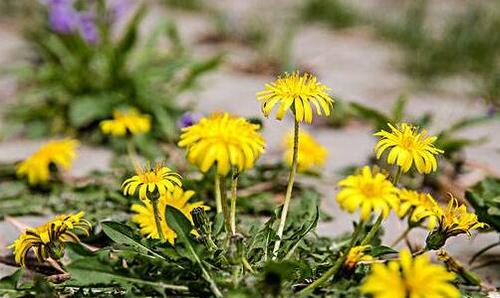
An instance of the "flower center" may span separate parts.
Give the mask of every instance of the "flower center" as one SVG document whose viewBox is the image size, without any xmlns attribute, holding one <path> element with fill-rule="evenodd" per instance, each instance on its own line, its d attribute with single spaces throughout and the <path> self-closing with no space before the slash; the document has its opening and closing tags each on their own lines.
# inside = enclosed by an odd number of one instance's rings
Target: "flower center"
<svg viewBox="0 0 500 298">
<path fill-rule="evenodd" d="M 373 197 L 377 196 L 379 192 L 379 188 L 372 182 L 366 182 L 361 188 L 361 192 L 367 197 Z"/>
<path fill-rule="evenodd" d="M 147 172 L 142 175 L 143 182 L 146 183 L 156 183 L 161 181 L 161 177 L 160 177 L 155 173 L 157 172 L 152 171 L 151 172 Z"/>
<path fill-rule="evenodd" d="M 404 149 L 411 150 L 415 148 L 415 141 L 414 137 L 410 135 L 411 136 L 403 136 L 401 140 L 400 146 L 404 148 Z"/>
</svg>

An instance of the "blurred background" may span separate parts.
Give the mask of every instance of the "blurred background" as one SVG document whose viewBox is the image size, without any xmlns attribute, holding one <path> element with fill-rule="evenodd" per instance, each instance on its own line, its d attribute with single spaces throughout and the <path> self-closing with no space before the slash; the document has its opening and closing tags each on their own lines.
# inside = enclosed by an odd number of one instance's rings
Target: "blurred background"
<svg viewBox="0 0 500 298">
<path fill-rule="evenodd" d="M 337 179 L 352 167 L 362 165 L 372 160 L 374 140 L 372 132 L 386 127 L 387 122 L 408 121 L 427 128 L 441 140 L 440 147 L 446 150 L 440 174 L 422 184 L 442 194 L 451 191 L 462 197 L 465 190 L 486 176 L 500 177 L 500 126 L 498 110 L 500 106 L 500 2 L 496 0 L 469 1 L 463 0 L 426 1 L 422 0 L 286 0 L 265 1 L 223 0 L 152 0 L 146 1 L 104 0 L 3 0 L 0 4 L 0 162 L 12 162 L 26 157 L 48 138 L 67 136 L 78 137 L 84 145 L 72 172 L 75 177 L 96 169 L 106 170 L 112 162 L 111 149 L 120 149 L 120 144 L 109 143 L 97 129 L 99 121 L 111 117 L 113 110 L 120 107 L 133 107 L 152 116 L 155 129 L 153 134 L 139 140 L 137 145 L 144 156 L 153 159 L 163 156 L 173 147 L 182 123 L 213 111 L 227 111 L 246 117 L 261 117 L 260 106 L 254 95 L 278 74 L 298 70 L 314 74 L 329 87 L 336 101 L 332 117 L 318 120 L 305 129 L 330 151 L 324 170 L 325 176 L 319 186 L 324 195 L 324 204 L 337 221 L 320 226 L 320 233 L 333 234 L 347 230 L 350 217 L 339 211 L 333 199 Z M 280 160 L 283 136 L 292 128 L 290 119 L 280 122 L 273 119 L 261 119 L 268 148 L 264 160 Z M 465 256 L 498 235 L 479 235 L 466 247 L 450 247 Z M 387 238 L 393 240 L 400 225 L 394 217 Z"/>
</svg>

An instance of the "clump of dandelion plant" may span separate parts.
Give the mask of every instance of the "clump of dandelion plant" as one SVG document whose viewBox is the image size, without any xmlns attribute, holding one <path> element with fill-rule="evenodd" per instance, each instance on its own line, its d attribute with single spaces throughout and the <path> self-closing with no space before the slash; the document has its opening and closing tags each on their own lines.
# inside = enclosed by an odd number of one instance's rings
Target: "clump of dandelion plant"
<svg viewBox="0 0 500 298">
<path fill-rule="evenodd" d="M 261 107 L 263 114 L 267 117 L 270 115 L 274 107 L 277 106 L 276 119 L 281 121 L 289 112 L 293 115 L 294 124 L 293 150 L 291 168 L 279 225 L 277 233 L 277 239 L 274 246 L 273 253 L 273 259 L 277 258 L 282 239 L 292 193 L 293 186 L 298 165 L 299 145 L 299 125 L 301 122 L 312 123 L 314 107 L 317 115 L 330 115 L 334 101 L 327 92 L 330 89 L 325 85 L 319 82 L 315 76 L 306 73 L 301 75 L 298 71 L 291 74 L 286 73 L 279 77 L 276 81 L 266 84 L 264 90 L 257 93 L 257 98 L 261 103 Z"/>
</svg>

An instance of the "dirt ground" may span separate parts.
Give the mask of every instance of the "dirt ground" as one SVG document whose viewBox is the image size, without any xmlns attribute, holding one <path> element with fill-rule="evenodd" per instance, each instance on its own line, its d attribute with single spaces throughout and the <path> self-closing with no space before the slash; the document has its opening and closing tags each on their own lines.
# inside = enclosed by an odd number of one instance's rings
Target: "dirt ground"
<svg viewBox="0 0 500 298">
<path fill-rule="evenodd" d="M 449 79 L 428 90 L 416 90 L 412 82 L 397 69 L 398 49 L 375 39 L 367 28 L 358 28 L 340 31 L 334 31 L 322 25 L 305 25 L 298 30 L 292 45 L 292 58 L 300 65 L 313 69 L 323 83 L 331 87 L 335 95 L 349 101 L 353 101 L 376 107 L 390 107 L 394 99 L 402 93 L 409 94 L 409 111 L 415 115 L 431 111 L 436 117 L 435 126 L 430 128 L 431 132 L 463 116 L 485 113 L 487 108 L 471 93 L 472 83 L 462 78 Z M 244 116 L 260 116 L 260 108 L 254 94 L 273 78 L 265 75 L 247 74 L 235 71 L 233 65 L 248 61 L 257 55 L 246 47 L 232 43 L 208 45 L 197 42 L 212 24 L 208 16 L 197 13 L 191 13 L 158 7 L 150 10 L 143 32 L 166 17 L 176 19 L 183 39 L 196 55 L 204 56 L 222 51 L 226 53 L 225 62 L 218 70 L 203 78 L 200 90 L 187 95 L 181 100 L 197 102 L 197 109 L 203 113 L 215 111 L 227 111 Z M 320 225 L 319 232 L 326 235 L 335 235 L 349 230 L 354 217 L 341 211 L 334 200 L 336 181 L 340 178 L 335 172 L 345 166 L 364 161 L 371 151 L 375 142 L 369 127 L 358 125 L 339 130 L 303 126 L 331 151 L 324 171 L 329 179 L 323 179 L 319 186 L 324 196 L 323 205 L 336 220 Z M 467 159 L 486 166 L 494 173 L 500 173 L 499 147 L 500 143 L 500 123 L 496 122 L 465 131 L 464 136 L 478 137 L 489 136 L 489 142 L 466 150 Z M 0 20 L 0 66 L 12 66 L 21 61 L 25 46 L 18 28 L 9 20 Z M 472 254 L 488 244 L 499 240 L 496 233 L 474 235 L 469 241 L 459 237 L 449 240 L 447 247 L 452 255 L 465 262 Z M 111 153 L 105 149 L 83 146 L 71 174 L 77 176 L 94 169 L 105 169 L 110 160 Z M 264 123 L 264 133 L 269 149 L 266 158 L 280 158 L 279 148 L 283 135 L 293 126 L 289 118 L 281 122 L 268 118 Z M 0 161 L 14 161 L 26 157 L 42 142 L 15 138 L 0 143 Z M 10 102 L 15 101 L 16 95 L 15 79 L 3 74 L 0 78 L 0 112 Z M 251 1 L 216 1 L 217 5 L 223 6 L 235 21 L 246 16 Z M 18 230 L 7 222 L 0 222 L 0 247 L 4 248 L 16 238 Z M 404 225 L 392 216 L 385 225 L 386 231 L 384 238 L 388 243 L 399 235 Z M 500 268 L 491 266 L 479 272 L 493 282 L 500 280 Z M 35 216 L 18 219 L 27 224 L 35 224 L 43 220 Z M 422 233 L 409 236 L 414 241 L 423 241 Z M 12 269 L 0 266 L 0 275 Z M 367 1 L 363 6 L 368 9 L 371 1 Z M 496 255 L 500 253 L 498 249 L 489 252 Z"/>
</svg>

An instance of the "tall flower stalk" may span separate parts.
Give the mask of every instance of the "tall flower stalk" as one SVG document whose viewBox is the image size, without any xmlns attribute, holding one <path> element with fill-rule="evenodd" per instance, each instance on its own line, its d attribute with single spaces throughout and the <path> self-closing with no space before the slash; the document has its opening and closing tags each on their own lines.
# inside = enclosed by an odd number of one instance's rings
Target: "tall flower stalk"
<svg viewBox="0 0 500 298">
<path fill-rule="evenodd" d="M 272 259 L 275 260 L 278 256 L 286 223 L 286 220 L 292 193 L 295 176 L 297 170 L 299 141 L 299 123 L 304 121 L 308 123 L 312 123 L 313 115 L 313 107 L 315 107 L 317 115 L 322 115 L 323 111 L 326 116 L 330 115 L 334 101 L 327 92 L 330 89 L 325 85 L 317 81 L 316 77 L 306 73 L 301 75 L 298 71 L 291 74 L 285 73 L 275 81 L 265 85 L 265 90 L 261 91 L 257 93 L 257 98 L 261 103 L 261 107 L 263 114 L 267 117 L 270 115 L 274 107 L 278 105 L 276 116 L 276 120 L 282 120 L 289 110 L 294 118 L 294 138 L 292 163 L 279 224 L 277 232 L 277 239 L 274 246 Z"/>
<path fill-rule="evenodd" d="M 298 157 L 299 135 L 299 122 L 295 120 L 294 130 L 293 153 L 292 159 L 292 163 L 288 180 L 285 196 L 283 208 L 281 214 L 280 221 L 277 232 L 278 239 L 276 241 L 273 250 L 273 254 L 272 258 L 274 261 L 277 257 L 278 253 L 280 247 L 286 221 L 294 183 L 298 162 Z"/>
<path fill-rule="evenodd" d="M 230 220 L 231 234 L 234 236 L 236 233 L 236 211 L 237 193 L 237 189 L 239 174 L 236 170 L 232 175 L 231 190 L 231 194 L 230 215 Z"/>
</svg>

